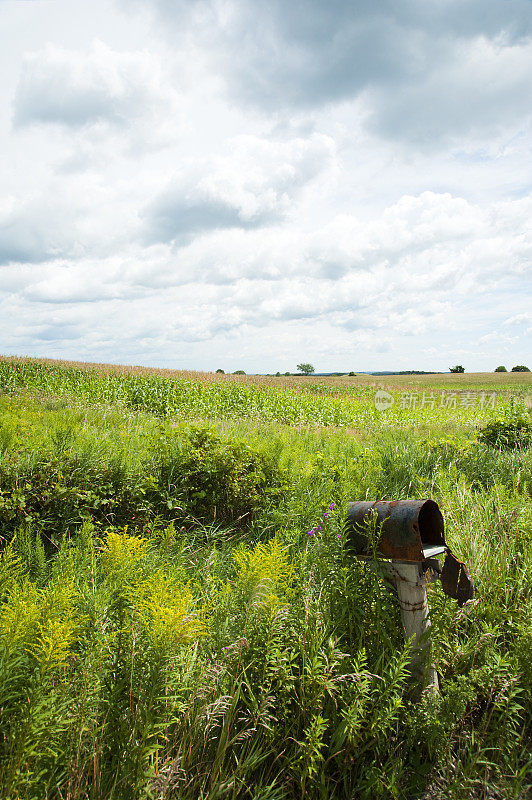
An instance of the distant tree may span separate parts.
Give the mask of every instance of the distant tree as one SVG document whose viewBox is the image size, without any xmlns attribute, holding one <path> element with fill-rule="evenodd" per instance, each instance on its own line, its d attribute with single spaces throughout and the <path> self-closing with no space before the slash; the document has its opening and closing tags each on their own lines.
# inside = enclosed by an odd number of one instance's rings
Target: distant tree
<svg viewBox="0 0 532 800">
<path fill-rule="evenodd" d="M 495 372 L 507 372 L 507 368 L 505 366 L 501 365 L 501 366 L 496 367 Z"/>
<path fill-rule="evenodd" d="M 532 371 L 526 366 L 522 365 L 518 365 L 513 367 L 512 366 L 511 372 L 528 372 Z"/>
<path fill-rule="evenodd" d="M 457 365 L 453 367 L 451 367 L 449 368 L 451 373 L 463 373 L 465 372 L 465 368 L 461 365 Z"/>
<path fill-rule="evenodd" d="M 216 374 L 225 374 L 225 371 L 224 370 L 219 368 L 219 369 L 216 370 Z"/>
<path fill-rule="evenodd" d="M 280 377 L 281 375 L 281 374 L 278 370 L 275 374 L 276 377 Z"/>
<path fill-rule="evenodd" d="M 291 373 L 289 372 L 285 372 L 284 375 L 286 376 L 290 376 Z"/>
<path fill-rule="evenodd" d="M 237 375 L 244 375 L 246 374 L 245 371 L 241 370 L 237 370 L 232 374 Z"/>
<path fill-rule="evenodd" d="M 356 373 L 353 371 L 351 371 L 347 374 L 349 374 L 349 376 L 355 376 Z"/>
<path fill-rule="evenodd" d="M 309 363 L 302 363 L 297 365 L 297 370 L 303 374 L 304 375 L 310 375 L 315 372 L 315 369 L 313 365 Z"/>
</svg>

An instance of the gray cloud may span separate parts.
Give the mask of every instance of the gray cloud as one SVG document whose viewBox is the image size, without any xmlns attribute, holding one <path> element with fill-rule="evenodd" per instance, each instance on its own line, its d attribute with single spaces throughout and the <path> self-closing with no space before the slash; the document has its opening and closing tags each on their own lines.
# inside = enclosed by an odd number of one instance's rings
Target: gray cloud
<svg viewBox="0 0 532 800">
<path fill-rule="evenodd" d="M 443 139 L 456 139 L 460 137 L 497 136 L 516 125 L 525 124 L 530 115 L 528 105 L 522 101 L 532 94 L 532 42 L 501 47 L 501 42 L 479 39 L 470 44 L 466 52 L 458 52 L 438 69 L 430 70 L 418 83 L 405 82 L 396 93 L 381 87 L 375 90 L 372 97 L 373 110 L 370 121 L 370 129 L 389 138 L 399 138 L 424 145 Z"/>
<path fill-rule="evenodd" d="M 241 136 L 229 141 L 226 154 L 193 161 L 172 179 L 168 185 L 141 213 L 145 223 L 145 240 L 149 243 L 174 241 L 180 244 L 187 244 L 194 234 L 217 229 L 232 228 L 252 229 L 279 222 L 285 218 L 300 190 L 332 165 L 334 160 L 334 143 L 328 136 L 314 134 L 304 139 L 297 138 L 286 141 L 268 140 L 251 136 Z"/>
<path fill-rule="evenodd" d="M 83 337 L 83 332 L 76 326 L 65 324 L 47 325 L 34 333 L 35 340 L 47 342 L 52 341 L 74 340 Z"/>
<path fill-rule="evenodd" d="M 52 256 L 52 253 L 43 241 L 39 234 L 31 231 L 25 231 L 21 229 L 19 225 L 12 224 L 10 225 L 0 225 L 0 265 L 7 265 L 15 263 L 34 263 L 41 262 Z"/>
<path fill-rule="evenodd" d="M 258 214 L 249 219 L 244 219 L 240 209 L 222 201 L 206 199 L 202 201 L 182 196 L 176 189 L 163 193 L 147 210 L 144 215 L 148 222 L 147 243 L 175 241 L 181 244 L 188 243 L 194 234 L 210 230 L 236 227 L 251 228 L 272 222 L 277 218 L 273 215 Z"/>
<path fill-rule="evenodd" d="M 26 55 L 13 103 L 15 125 L 22 126 L 34 123 L 51 123 L 76 128 L 104 122 L 122 126 L 147 114 L 158 104 L 171 104 L 173 94 L 161 78 L 160 66 L 156 58 L 142 52 L 132 53 L 114 51 L 97 40 L 87 53 L 66 50 L 49 44 L 40 51 Z"/>
<path fill-rule="evenodd" d="M 502 126 L 521 121 L 529 115 L 524 98 L 530 89 L 530 52 L 526 47 L 532 33 L 531 0 L 446 0 L 437 3 L 418 0 L 371 2 L 367 0 L 294 0 L 288 3 L 283 0 L 233 0 L 225 4 L 214 0 L 197 0 L 177 5 L 169 0 L 144 0 L 162 16 L 166 28 L 176 35 L 176 29 L 188 25 L 200 47 L 208 51 L 211 67 L 222 71 L 233 94 L 244 103 L 269 109 L 308 108 L 363 96 L 372 130 L 384 136 L 430 144 L 445 136 L 482 130 L 494 133 Z M 472 62 L 480 40 L 491 44 L 485 71 Z M 513 69 L 505 68 L 513 58 Z"/>
<path fill-rule="evenodd" d="M 65 252 L 66 245 L 64 237 L 64 232 L 46 208 L 33 208 L 29 205 L 0 216 L 0 265 L 6 265 L 16 263 L 39 263 L 53 258 Z"/>
<path fill-rule="evenodd" d="M 121 186 L 118 191 L 112 186 L 91 178 L 60 174 L 41 182 L 38 190 L 26 197 L 23 192 L 0 199 L 0 265 L 32 263 L 39 264 L 54 260 L 69 259 L 72 264 L 85 257 L 104 258 L 128 244 L 138 233 L 138 220 L 132 205 L 130 193 Z"/>
</svg>

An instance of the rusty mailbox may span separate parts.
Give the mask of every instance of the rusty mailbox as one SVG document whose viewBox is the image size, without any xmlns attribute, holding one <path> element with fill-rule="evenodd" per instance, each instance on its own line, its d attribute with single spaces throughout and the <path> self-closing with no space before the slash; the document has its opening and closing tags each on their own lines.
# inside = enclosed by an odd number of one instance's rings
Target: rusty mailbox
<svg viewBox="0 0 532 800">
<path fill-rule="evenodd" d="M 354 502 L 348 504 L 347 521 L 350 544 L 355 554 L 360 557 L 367 557 L 371 555 L 400 562 L 417 562 L 422 564 L 426 570 L 430 568 L 440 577 L 444 592 L 458 601 L 460 606 L 473 597 L 473 585 L 467 567 L 453 555 L 445 541 L 443 516 L 437 503 L 430 499 L 415 500 Z M 377 541 L 372 542 L 368 533 L 371 528 L 369 523 L 376 514 L 375 526 Z M 434 557 L 446 553 L 443 570 Z"/>
<path fill-rule="evenodd" d="M 404 635 L 412 650 L 411 670 L 428 690 L 438 691 L 437 669 L 431 661 L 430 622 L 426 586 L 429 581 L 440 578 L 445 593 L 457 600 L 460 606 L 473 597 L 473 585 L 467 567 L 452 554 L 445 541 L 443 516 L 436 502 L 429 499 L 395 501 L 365 501 L 349 503 L 346 522 L 349 545 L 357 558 L 379 558 L 380 569 L 396 587 L 399 602 Z M 437 556 L 444 554 L 445 558 L 443 569 Z"/>
</svg>

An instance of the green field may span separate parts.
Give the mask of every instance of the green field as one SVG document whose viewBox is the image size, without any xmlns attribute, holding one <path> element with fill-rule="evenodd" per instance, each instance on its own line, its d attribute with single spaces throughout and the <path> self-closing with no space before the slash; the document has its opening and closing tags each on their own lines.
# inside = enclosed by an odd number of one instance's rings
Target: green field
<svg viewBox="0 0 532 800">
<path fill-rule="evenodd" d="M 302 378 L 238 377 L 2 358 L 0 362 L 0 782 L 2 798 L 145 798 L 282 800 L 300 798 L 417 798 L 422 799 L 525 798 L 531 791 L 532 579 L 532 466 L 529 375 L 522 374 Z M 356 560 L 350 552 L 343 523 L 348 500 L 422 498 L 431 496 L 443 508 L 448 542 L 470 568 L 476 587 L 475 599 L 459 609 L 436 582 L 429 587 L 434 659 L 440 675 L 440 694 L 424 693 L 410 676 L 396 597 L 379 574 L 378 563 Z M 382 387 L 394 400 L 385 411 L 375 407 L 375 392 Z"/>
</svg>

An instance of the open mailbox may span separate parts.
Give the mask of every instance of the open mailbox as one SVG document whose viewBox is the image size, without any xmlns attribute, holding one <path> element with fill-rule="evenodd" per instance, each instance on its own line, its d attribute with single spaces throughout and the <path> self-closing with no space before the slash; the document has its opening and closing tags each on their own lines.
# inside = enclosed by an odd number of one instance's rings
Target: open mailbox
<svg viewBox="0 0 532 800">
<path fill-rule="evenodd" d="M 444 592 L 462 605 L 473 596 L 473 585 L 467 567 L 452 554 L 445 541 L 443 516 L 437 503 L 430 499 L 416 500 L 349 502 L 346 522 L 350 547 L 357 557 L 373 557 L 389 559 L 395 562 L 421 563 L 422 568 L 434 570 L 441 579 Z M 435 556 L 446 553 L 445 563 L 442 569 Z"/>
<path fill-rule="evenodd" d="M 366 556 L 374 554 L 381 557 L 412 562 L 417 562 L 446 551 L 443 516 L 436 502 L 428 500 L 379 501 L 375 502 L 354 502 L 349 504 L 347 515 L 350 545 L 358 556 Z M 372 524 L 377 535 L 377 541 L 373 541 L 371 536 Z"/>
</svg>

